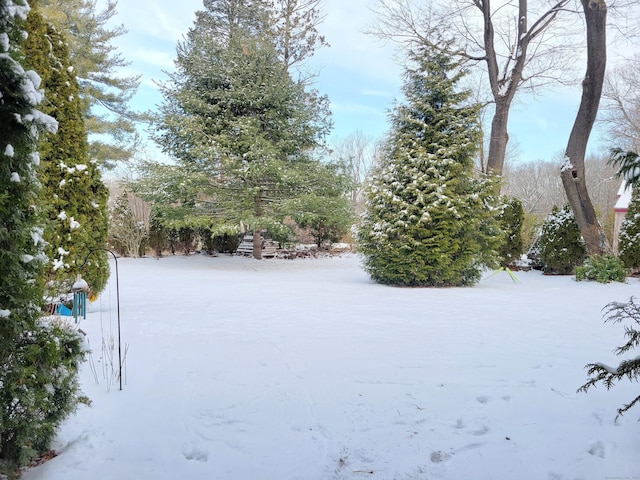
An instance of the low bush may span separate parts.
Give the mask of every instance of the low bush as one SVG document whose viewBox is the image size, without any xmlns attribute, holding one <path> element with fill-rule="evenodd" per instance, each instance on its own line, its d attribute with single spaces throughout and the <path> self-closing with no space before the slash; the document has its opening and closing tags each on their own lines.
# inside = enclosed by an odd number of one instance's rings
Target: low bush
<svg viewBox="0 0 640 480">
<path fill-rule="evenodd" d="M 589 280 L 594 280 L 601 283 L 609 283 L 613 281 L 620 282 L 624 282 L 627 275 L 627 271 L 622 260 L 615 256 L 611 255 L 595 255 L 588 258 L 583 265 L 575 268 L 575 277 L 576 281 Z"/>
</svg>

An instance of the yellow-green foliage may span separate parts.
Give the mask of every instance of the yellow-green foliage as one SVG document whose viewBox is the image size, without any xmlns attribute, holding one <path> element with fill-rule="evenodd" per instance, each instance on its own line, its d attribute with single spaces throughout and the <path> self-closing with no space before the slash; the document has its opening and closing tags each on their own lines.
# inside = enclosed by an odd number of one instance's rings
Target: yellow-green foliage
<svg viewBox="0 0 640 480">
<path fill-rule="evenodd" d="M 78 85 L 73 68 L 69 63 L 68 51 L 63 36 L 43 20 L 33 9 L 28 18 L 28 28 L 34 33 L 29 35 L 25 46 L 30 64 L 39 69 L 46 98 L 41 110 L 58 120 L 58 132 L 54 135 L 47 135 L 40 144 L 41 169 L 38 175 L 42 184 L 41 204 L 45 211 L 47 220 L 44 237 L 48 244 L 44 251 L 50 261 L 45 273 L 48 293 L 53 295 L 67 292 L 77 273 L 81 273 L 95 293 L 102 291 L 108 278 L 109 271 L 106 255 L 101 251 L 91 255 L 84 267 L 80 269 L 91 251 L 105 246 L 108 224 L 106 205 L 108 194 L 97 165 L 88 156 L 87 134 L 84 125 Z"/>
</svg>

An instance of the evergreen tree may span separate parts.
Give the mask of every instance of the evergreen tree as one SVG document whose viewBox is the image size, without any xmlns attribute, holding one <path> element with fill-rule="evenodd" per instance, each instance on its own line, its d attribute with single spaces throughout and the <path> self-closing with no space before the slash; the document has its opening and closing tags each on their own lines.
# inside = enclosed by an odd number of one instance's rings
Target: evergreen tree
<svg viewBox="0 0 640 480">
<path fill-rule="evenodd" d="M 621 226 L 619 236 L 619 257 L 623 262 L 626 268 L 636 270 L 640 269 L 640 185 L 634 184 L 632 187 L 632 195 L 627 212 Z"/>
<path fill-rule="evenodd" d="M 374 173 L 366 192 L 367 204 L 357 236 L 357 245 L 364 258 L 364 267 L 373 279 L 380 283 L 404 286 L 466 286 L 478 282 L 482 266 L 494 262 L 500 236 L 494 210 L 490 206 L 491 183 L 474 175 L 474 159 L 480 138 L 478 119 L 479 105 L 468 103 L 469 93 L 455 90 L 464 73 L 452 59 L 438 51 L 426 49 L 410 57 L 416 67 L 406 69 L 404 89 L 406 103 L 397 105 L 391 115 L 392 126 L 382 164 Z"/>
<path fill-rule="evenodd" d="M 524 249 L 524 244 L 522 236 L 522 229 L 524 218 L 524 212 L 522 203 L 519 199 L 515 198 L 510 199 L 504 198 L 500 213 L 498 217 L 505 236 L 503 243 L 499 250 L 502 266 L 507 267 L 515 261 L 518 260 Z"/>
<path fill-rule="evenodd" d="M 74 409 L 78 399 L 77 368 L 83 357 L 80 338 L 77 333 L 61 324 L 47 323 L 41 319 L 42 294 L 41 270 L 46 258 L 43 252 L 43 227 L 39 217 L 37 167 L 40 158 L 36 149 L 39 135 L 44 130 L 54 133 L 57 127 L 55 120 L 37 109 L 43 97 L 39 75 L 32 70 L 25 71 L 24 41 L 28 34 L 24 24 L 30 8 L 24 0 L 6 0 L 0 4 L 0 213 L 2 220 L 0 228 L 0 348 L 0 474 L 13 475 L 16 468 L 26 464 L 50 447 L 57 425 Z"/>
<path fill-rule="evenodd" d="M 108 190 L 102 181 L 100 171 L 96 162 L 89 159 L 87 139 L 78 84 L 72 67 L 69 62 L 68 50 L 64 39 L 53 26 L 44 21 L 37 8 L 33 8 L 27 19 L 28 36 L 25 47 L 30 66 L 41 70 L 42 84 L 48 95 L 41 109 L 58 121 L 58 135 L 46 135 L 40 147 L 42 166 L 39 175 L 43 188 L 41 193 L 42 203 L 48 219 L 44 235 L 47 245 L 44 252 L 53 261 L 46 270 L 47 292 L 52 295 L 68 292 L 78 272 L 82 275 L 96 294 L 105 288 L 109 273 L 108 262 L 105 253 L 100 251 L 89 256 L 90 252 L 105 247 L 108 227 L 107 208 Z"/>
<path fill-rule="evenodd" d="M 69 59 L 79 83 L 82 113 L 90 139 L 88 146 L 90 158 L 96 160 L 100 166 L 112 167 L 116 162 L 130 160 L 140 142 L 135 124 L 145 117 L 131 110 L 129 104 L 140 83 L 140 76 L 122 76 L 117 70 L 130 65 L 117 51 L 113 44 L 114 40 L 127 32 L 123 25 L 110 27 L 109 25 L 116 14 L 117 1 L 110 0 L 100 3 L 105 6 L 99 11 L 95 0 L 38 0 L 44 17 L 65 35 L 69 50 Z"/>
<path fill-rule="evenodd" d="M 222 0 L 217 2 L 205 2 L 206 11 L 198 12 L 195 24 L 178 48 L 177 71 L 170 76 L 172 82 L 162 87 L 164 102 L 155 123 L 155 138 L 165 152 L 175 156 L 184 170 L 207 178 L 207 189 L 198 192 L 200 213 L 223 218 L 227 223 L 249 225 L 254 231 L 254 256 L 260 258 L 260 233 L 264 230 L 279 230 L 286 215 L 290 199 L 317 190 L 312 174 L 318 162 L 313 156 L 328 129 L 326 99 L 306 90 L 304 82 L 292 80 L 276 47 L 270 28 L 270 13 L 262 3 L 245 0 Z"/>
<path fill-rule="evenodd" d="M 570 207 L 567 205 L 561 210 L 554 206 L 551 213 L 547 216 L 543 224 L 539 242 L 540 259 L 545 273 L 565 275 L 572 274 L 576 266 L 581 265 L 587 256 L 586 247 Z"/>
</svg>

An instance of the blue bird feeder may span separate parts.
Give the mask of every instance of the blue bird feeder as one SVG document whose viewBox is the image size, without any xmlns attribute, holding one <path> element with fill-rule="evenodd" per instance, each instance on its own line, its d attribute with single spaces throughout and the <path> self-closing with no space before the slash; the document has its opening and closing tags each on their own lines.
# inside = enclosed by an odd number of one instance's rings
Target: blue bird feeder
<svg viewBox="0 0 640 480">
<path fill-rule="evenodd" d="M 73 303 L 70 315 L 72 315 L 77 323 L 80 316 L 84 319 L 86 319 L 86 311 L 87 291 L 90 289 L 87 283 L 78 273 L 76 280 L 72 286 L 71 291 L 73 294 Z"/>
</svg>

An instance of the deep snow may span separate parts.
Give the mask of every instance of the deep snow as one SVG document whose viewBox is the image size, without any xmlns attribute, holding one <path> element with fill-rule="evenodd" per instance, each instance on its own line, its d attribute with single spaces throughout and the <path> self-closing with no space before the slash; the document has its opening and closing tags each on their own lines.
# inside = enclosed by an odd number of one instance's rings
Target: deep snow
<svg viewBox="0 0 640 480">
<path fill-rule="evenodd" d="M 602 322 L 602 308 L 612 300 L 625 300 L 639 292 L 637 279 L 607 285 L 574 281 L 572 277 L 546 277 L 537 272 L 517 272 L 519 283 L 513 283 L 507 274 L 488 275 L 474 288 L 404 289 L 374 285 L 362 270 L 355 254 L 340 257 L 297 260 L 194 256 L 119 260 L 119 271 L 122 344 L 126 351 L 126 382 L 122 392 L 113 377 L 102 373 L 110 362 L 101 355 L 101 343 L 117 333 L 115 277 L 99 300 L 89 306 L 88 318 L 80 323 L 95 351 L 82 372 L 83 389 L 93 404 L 82 408 L 62 426 L 55 447 L 60 455 L 23 475 L 25 480 L 146 480 L 312 480 L 329 479 L 570 480 L 640 479 L 640 410 L 637 406 L 616 420 L 616 409 L 638 395 L 638 383 L 623 382 L 610 391 L 600 387 L 586 394 L 575 391 L 587 378 L 584 364 L 598 360 L 616 366 L 620 360 L 611 351 L 623 343 L 623 327 Z"/>
</svg>

